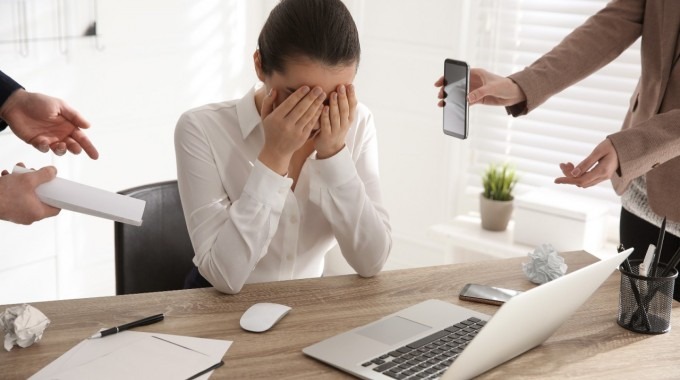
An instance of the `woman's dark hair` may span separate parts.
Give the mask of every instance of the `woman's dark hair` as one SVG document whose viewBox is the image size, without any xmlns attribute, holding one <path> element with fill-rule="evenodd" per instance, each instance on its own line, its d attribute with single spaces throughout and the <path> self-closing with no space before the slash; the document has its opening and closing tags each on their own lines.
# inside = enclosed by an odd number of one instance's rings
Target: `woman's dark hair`
<svg viewBox="0 0 680 380">
<path fill-rule="evenodd" d="M 287 60 L 299 57 L 307 57 L 329 66 L 347 65 L 359 62 L 360 54 L 360 46 L 357 28 L 350 13 L 344 4 L 339 0 L 283 0 L 272 10 L 259 35 L 258 44 L 263 72 L 269 76 L 274 70 L 281 73 L 285 72 L 285 64 Z"/>
</svg>

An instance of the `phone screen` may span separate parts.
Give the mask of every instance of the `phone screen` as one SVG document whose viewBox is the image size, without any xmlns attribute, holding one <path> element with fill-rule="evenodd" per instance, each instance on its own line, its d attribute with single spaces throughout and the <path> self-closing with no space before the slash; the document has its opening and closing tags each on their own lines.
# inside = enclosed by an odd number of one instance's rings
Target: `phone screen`
<svg viewBox="0 0 680 380">
<path fill-rule="evenodd" d="M 522 292 L 514 290 L 477 284 L 466 284 L 460 294 L 460 298 L 462 299 L 481 302 L 488 301 L 495 304 L 501 304 L 507 301 L 514 296 L 519 294 Z"/>
<path fill-rule="evenodd" d="M 469 88 L 469 67 L 467 63 L 446 58 L 444 68 L 444 91 L 446 95 L 443 113 L 443 130 L 445 134 L 462 139 L 466 139 L 468 135 L 468 103 L 467 96 Z"/>
</svg>

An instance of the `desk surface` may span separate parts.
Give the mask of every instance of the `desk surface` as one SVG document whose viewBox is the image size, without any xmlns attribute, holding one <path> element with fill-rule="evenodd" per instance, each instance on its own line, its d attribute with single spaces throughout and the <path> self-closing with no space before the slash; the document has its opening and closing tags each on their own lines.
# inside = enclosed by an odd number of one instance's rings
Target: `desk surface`
<svg viewBox="0 0 680 380">
<path fill-rule="evenodd" d="M 163 312 L 167 315 L 163 322 L 135 329 L 141 331 L 174 334 L 235 341 L 224 357 L 225 365 L 214 372 L 212 378 L 244 379 L 249 378 L 304 378 L 323 379 L 348 378 L 345 374 L 305 356 L 301 349 L 336 334 L 367 323 L 426 299 L 436 298 L 462 305 L 492 315 L 498 307 L 458 300 L 457 294 L 466 282 L 475 282 L 523 290 L 533 288 L 521 273 L 521 263 L 525 257 L 384 272 L 373 278 L 363 279 L 353 275 L 248 285 L 236 296 L 221 294 L 212 288 L 109 297 L 33 303 L 52 320 L 41 342 L 27 348 L 14 348 L 11 352 L 0 351 L 0 376 L 4 379 L 26 379 L 100 328 L 123 324 L 141 317 Z M 653 336 L 633 333 L 616 325 L 620 276 L 616 271 L 582 308 L 542 345 L 482 375 L 481 379 L 504 379 L 516 377 L 527 379 L 566 378 L 630 379 L 639 378 L 679 378 L 680 368 L 680 303 L 674 303 L 671 333 Z M 251 304 L 264 301 L 282 303 L 292 307 L 291 312 L 269 332 L 258 334 L 245 332 L 239 328 L 239 317 Z M 564 254 L 570 272 L 595 261 L 594 257 L 582 251 Z"/>
</svg>

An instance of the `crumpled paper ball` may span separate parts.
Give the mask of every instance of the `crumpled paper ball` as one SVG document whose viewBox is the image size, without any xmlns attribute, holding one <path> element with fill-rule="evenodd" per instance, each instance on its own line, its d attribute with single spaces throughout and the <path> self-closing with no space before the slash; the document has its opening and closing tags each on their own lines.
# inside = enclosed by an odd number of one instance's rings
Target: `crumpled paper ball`
<svg viewBox="0 0 680 380">
<path fill-rule="evenodd" d="M 559 256 L 558 253 L 551 244 L 543 244 L 536 248 L 533 253 L 528 253 L 529 262 L 522 264 L 523 270 L 528 279 L 535 284 L 542 284 L 563 276 L 567 272 L 567 267 L 563 257 Z"/>
<path fill-rule="evenodd" d="M 44 331 L 51 321 L 38 309 L 27 304 L 11 307 L 0 315 L 0 325 L 6 333 L 4 342 L 4 346 L 7 351 L 11 350 L 15 344 L 24 348 L 29 346 L 41 339 Z"/>
</svg>

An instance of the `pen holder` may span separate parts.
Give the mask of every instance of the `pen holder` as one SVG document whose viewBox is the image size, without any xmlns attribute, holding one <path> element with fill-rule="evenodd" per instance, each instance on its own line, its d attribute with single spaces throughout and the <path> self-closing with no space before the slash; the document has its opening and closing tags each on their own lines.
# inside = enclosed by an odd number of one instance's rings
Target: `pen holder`
<svg viewBox="0 0 680 380">
<path fill-rule="evenodd" d="M 619 269 L 621 273 L 620 294 L 617 324 L 633 332 L 651 334 L 660 334 L 670 331 L 671 327 L 670 323 L 675 280 L 678 276 L 678 271 L 674 268 L 667 277 L 648 277 L 639 275 L 639 267 L 642 260 L 630 260 L 632 274 L 621 267 Z M 659 263 L 658 273 L 665 271 L 665 265 Z"/>
</svg>

